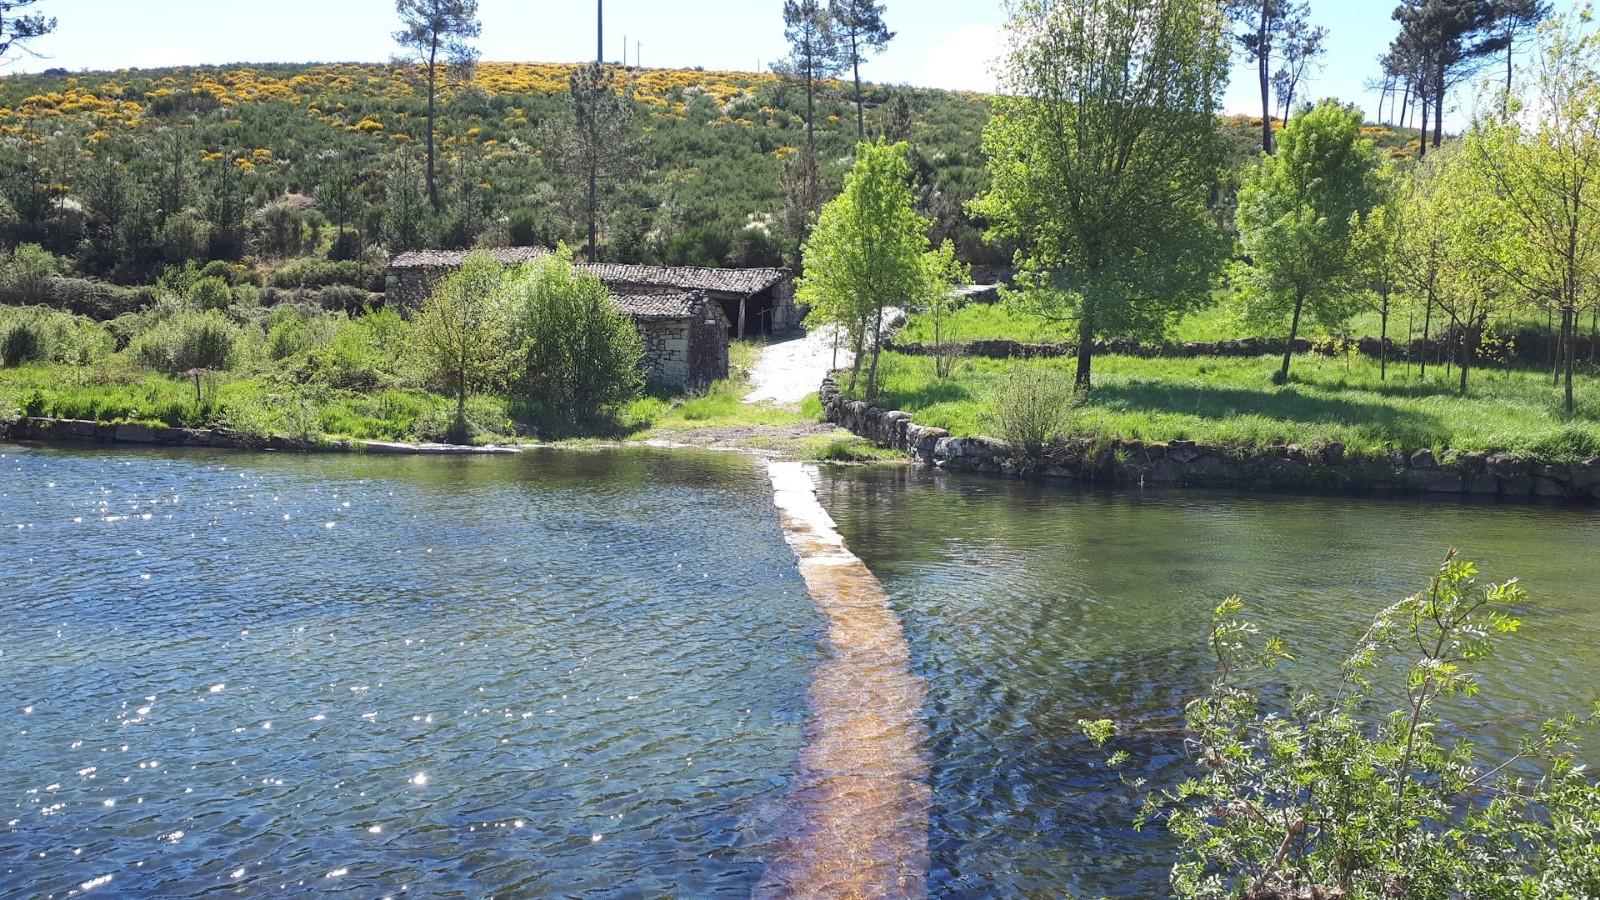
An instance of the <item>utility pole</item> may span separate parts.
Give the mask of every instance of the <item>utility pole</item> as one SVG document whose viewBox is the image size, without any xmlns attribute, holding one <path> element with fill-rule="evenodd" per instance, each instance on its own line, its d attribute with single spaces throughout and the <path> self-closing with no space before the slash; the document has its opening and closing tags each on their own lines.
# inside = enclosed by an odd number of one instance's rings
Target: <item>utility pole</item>
<svg viewBox="0 0 1600 900">
<path fill-rule="evenodd" d="M 596 60 L 597 64 L 604 65 L 603 34 L 603 0 L 597 0 L 597 56 Z"/>
</svg>

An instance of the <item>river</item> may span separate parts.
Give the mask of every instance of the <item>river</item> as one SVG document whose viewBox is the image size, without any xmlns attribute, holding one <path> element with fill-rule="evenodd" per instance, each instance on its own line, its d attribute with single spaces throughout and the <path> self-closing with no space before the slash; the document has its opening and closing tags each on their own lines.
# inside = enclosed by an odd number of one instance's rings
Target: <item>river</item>
<svg viewBox="0 0 1600 900">
<path fill-rule="evenodd" d="M 41 896 L 79 890 L 184 898 L 214 892 L 739 897 L 755 889 L 780 842 L 826 627 L 784 542 L 765 471 L 744 456 L 677 451 L 534 452 L 517 458 L 441 459 L 0 449 L 0 869 L 0 895 Z M 1106 494 L 868 467 L 822 471 L 818 495 L 848 543 L 886 589 L 927 690 L 923 714 L 930 787 L 928 888 L 934 896 L 1161 895 L 1171 848 L 1157 830 L 1132 831 L 1137 794 L 1104 769 L 1075 722 L 1104 716 L 1124 723 L 1136 773 L 1166 783 L 1185 773 L 1179 709 L 1210 676 L 1202 643 L 1211 606 L 1233 592 L 1298 655 L 1289 677 L 1311 681 L 1335 661 L 1373 612 L 1419 586 L 1447 546 L 1458 546 L 1495 578 L 1522 576 L 1532 596 L 1524 629 L 1486 669 L 1484 694 L 1469 710 L 1481 738 L 1502 743 L 1543 715 L 1592 702 L 1600 676 L 1595 570 L 1600 518 L 1581 510 L 1183 492 Z"/>
</svg>

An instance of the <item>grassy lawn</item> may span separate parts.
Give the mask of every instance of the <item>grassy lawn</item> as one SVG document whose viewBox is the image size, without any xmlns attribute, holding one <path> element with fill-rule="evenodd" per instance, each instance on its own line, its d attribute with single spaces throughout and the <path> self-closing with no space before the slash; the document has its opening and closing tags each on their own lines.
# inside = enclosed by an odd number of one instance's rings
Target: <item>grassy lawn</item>
<svg viewBox="0 0 1600 900">
<path fill-rule="evenodd" d="M 1252 447 L 1284 442 L 1342 441 L 1353 454 L 1371 454 L 1394 448 L 1505 450 L 1548 458 L 1579 459 L 1600 455 L 1600 387 L 1592 373 L 1579 376 L 1577 415 L 1567 420 L 1548 374 L 1530 370 L 1478 370 L 1473 376 L 1471 397 L 1456 397 L 1456 381 L 1431 370 L 1427 382 L 1402 367 L 1391 368 L 1389 381 L 1380 382 L 1375 361 L 1297 356 L 1292 384 L 1275 388 L 1268 379 L 1276 363 L 1271 359 L 1143 359 L 1107 355 L 1095 360 L 1095 391 L 1072 425 L 1074 435 L 1167 441 L 1177 439 Z M 993 394 L 1011 362 L 975 359 L 960 360 L 951 379 L 937 380 L 931 359 L 891 354 L 884 355 L 885 389 L 876 404 L 913 413 L 919 424 L 946 428 L 958 435 L 983 434 L 988 428 Z M 1054 360 L 1042 363 L 1071 378 L 1072 360 Z"/>
<path fill-rule="evenodd" d="M 1027 343 L 1074 342 L 1076 333 L 1071 323 L 1051 320 L 1020 310 L 1012 304 L 1001 302 L 992 304 L 973 303 L 956 310 L 946 321 L 947 340 L 958 342 L 982 340 L 1011 340 Z M 1212 342 L 1250 337 L 1274 336 L 1271 330 L 1243 322 L 1236 308 L 1220 295 L 1218 304 L 1186 316 L 1169 329 L 1165 339 L 1173 343 Z M 912 316 L 896 339 L 905 343 L 933 343 L 932 319 L 924 313 Z M 1350 320 L 1339 332 L 1354 337 L 1377 336 L 1383 331 L 1380 316 L 1375 312 L 1363 312 Z M 1408 327 L 1404 314 L 1390 317 L 1389 334 L 1392 339 L 1403 340 Z M 1548 324 L 1542 313 L 1526 313 L 1516 322 L 1520 326 L 1543 328 Z M 1330 331 L 1312 324 L 1304 329 L 1304 336 L 1310 339 L 1328 336 Z M 1415 322 L 1417 336 L 1421 334 L 1422 322 Z"/>
</svg>

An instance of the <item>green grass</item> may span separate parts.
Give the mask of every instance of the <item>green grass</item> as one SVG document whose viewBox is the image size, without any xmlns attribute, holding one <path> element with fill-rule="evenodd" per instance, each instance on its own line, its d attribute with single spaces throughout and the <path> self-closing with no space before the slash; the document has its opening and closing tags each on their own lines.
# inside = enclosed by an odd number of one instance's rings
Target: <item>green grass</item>
<svg viewBox="0 0 1600 900">
<path fill-rule="evenodd" d="M 946 341 L 1011 340 L 1026 343 L 1057 343 L 1074 341 L 1077 333 L 1071 322 L 1047 319 L 1022 309 L 1015 303 L 1000 302 L 991 304 L 971 303 L 957 310 L 946 319 Z M 1171 343 L 1212 342 L 1250 337 L 1283 336 L 1288 327 L 1276 331 L 1243 321 L 1236 304 L 1229 302 L 1225 292 L 1219 291 L 1215 305 L 1187 315 L 1169 328 L 1164 338 Z M 1302 335 L 1312 340 L 1337 333 L 1355 337 L 1378 336 L 1382 331 L 1381 317 L 1374 311 L 1363 311 L 1339 329 L 1328 329 L 1309 322 Z M 896 339 L 902 343 L 933 343 L 933 322 L 927 313 L 912 315 Z M 1404 340 L 1409 325 L 1404 314 L 1394 314 L 1389 322 L 1389 336 L 1396 341 Z M 1545 328 L 1549 324 L 1541 313 L 1523 313 L 1511 325 L 1518 327 Z M 1421 335 L 1422 323 L 1414 322 L 1416 334 Z"/>
<path fill-rule="evenodd" d="M 1403 366 L 1392 368 L 1388 382 L 1379 381 L 1377 364 L 1371 360 L 1298 356 L 1291 384 L 1279 388 L 1270 383 L 1274 359 L 1143 359 L 1106 355 L 1095 360 L 1095 391 L 1074 420 L 1073 435 L 1160 441 L 1183 439 L 1222 445 L 1258 447 L 1285 442 L 1308 444 L 1338 440 L 1359 456 L 1397 448 L 1501 450 L 1566 461 L 1600 454 L 1600 385 L 1591 373 L 1577 379 L 1577 414 L 1568 420 L 1547 373 L 1482 369 L 1473 374 L 1470 397 L 1456 397 L 1456 380 L 1435 369 L 1421 382 Z M 937 380 L 931 359 L 888 353 L 883 360 L 884 388 L 877 405 L 911 412 L 919 424 L 946 428 L 960 436 L 986 432 L 992 395 L 1011 362 L 975 359 L 959 360 L 951 379 Z M 1054 360 L 1042 363 L 1071 378 L 1072 360 Z"/>
</svg>

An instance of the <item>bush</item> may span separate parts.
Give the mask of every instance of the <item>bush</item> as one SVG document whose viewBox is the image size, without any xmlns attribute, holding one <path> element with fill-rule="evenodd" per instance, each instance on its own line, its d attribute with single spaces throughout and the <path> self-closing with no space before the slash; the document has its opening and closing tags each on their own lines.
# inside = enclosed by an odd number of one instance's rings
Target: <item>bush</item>
<svg viewBox="0 0 1600 900">
<path fill-rule="evenodd" d="M 201 260 L 207 256 L 211 240 L 211 229 L 209 223 L 192 211 L 184 211 L 168 217 L 160 228 L 157 239 L 161 256 L 167 263 L 180 266 L 192 261 Z"/>
<path fill-rule="evenodd" d="M 270 287 L 316 289 L 337 285 L 359 288 L 365 291 L 376 291 L 382 288 L 382 271 L 359 260 L 332 261 L 317 259 L 303 259 L 284 265 L 273 272 L 270 278 Z"/>
<path fill-rule="evenodd" d="M 1065 438 L 1074 413 L 1082 399 L 1065 373 L 1045 365 L 1017 365 L 1009 371 L 991 399 L 989 417 L 996 436 L 1016 448 L 1026 464 L 1038 464 Z"/>
<path fill-rule="evenodd" d="M 28 362 L 47 361 L 76 365 L 88 365 L 110 354 L 114 348 L 114 342 L 107 328 L 86 318 L 41 307 L 0 311 L 0 364 L 10 367 Z"/>
<path fill-rule="evenodd" d="M 1514 614 L 1528 599 L 1516 581 L 1480 587 L 1475 566 L 1452 553 L 1422 591 L 1380 612 L 1343 665 L 1329 693 L 1261 691 L 1261 676 L 1290 658 L 1281 639 L 1260 640 L 1256 627 L 1238 619 L 1244 604 L 1235 596 L 1216 609 L 1208 650 L 1219 662 L 1219 671 L 1208 693 L 1187 705 L 1188 741 L 1201 765 L 1189 782 L 1151 796 L 1141 817 L 1164 817 L 1181 848 L 1171 876 L 1176 895 L 1187 898 L 1600 897 L 1600 856 L 1595 853 L 1600 791 L 1577 758 L 1579 729 L 1600 722 L 1600 708 L 1583 720 L 1569 713 L 1523 738 L 1521 752 L 1497 766 L 1478 763 L 1470 739 L 1476 724 L 1441 722 L 1440 699 L 1452 698 L 1452 707 L 1476 695 L 1479 685 L 1470 666 L 1492 654 L 1494 639 L 1517 631 Z M 1114 722 L 1079 722 L 1096 744 L 1115 736 Z M 1383 710 L 1387 698 L 1405 698 L 1403 709 Z M 1392 673 L 1393 681 L 1377 689 L 1373 683 Z"/>
<path fill-rule="evenodd" d="M 133 344 L 134 355 L 142 364 L 175 375 L 196 368 L 227 369 L 238 335 L 238 328 L 224 315 L 214 309 L 201 312 L 185 311 L 173 314 L 137 338 Z"/>
<path fill-rule="evenodd" d="M 536 260 L 528 274 L 513 287 L 523 368 L 519 389 L 533 414 L 545 428 L 563 429 L 598 421 L 637 396 L 644 385 L 640 368 L 644 347 L 635 325 L 616 309 L 605 286 L 593 275 L 577 275 L 563 253 Z"/>
<path fill-rule="evenodd" d="M 190 303 L 203 310 L 225 310 L 233 304 L 233 293 L 231 285 L 224 279 L 213 276 L 202 276 L 191 285 L 184 296 Z"/>
<path fill-rule="evenodd" d="M 314 303 L 326 311 L 350 314 L 358 313 L 373 302 L 373 295 L 361 288 L 343 285 L 331 285 L 314 292 Z"/>
<path fill-rule="evenodd" d="M 54 255 L 36 244 L 25 244 L 18 247 L 9 258 L 0 263 L 0 301 L 12 305 L 48 305 L 52 298 L 51 282 L 62 272 L 61 264 Z"/>
<path fill-rule="evenodd" d="M 47 352 L 47 344 L 40 322 L 24 319 L 8 323 L 0 332 L 0 365 L 7 367 L 14 367 L 25 363 L 45 360 Z"/>
</svg>

